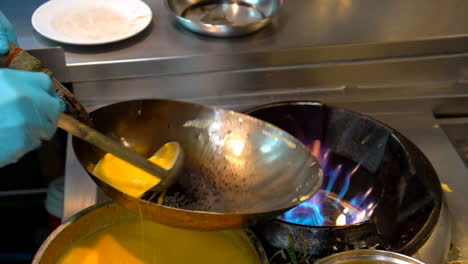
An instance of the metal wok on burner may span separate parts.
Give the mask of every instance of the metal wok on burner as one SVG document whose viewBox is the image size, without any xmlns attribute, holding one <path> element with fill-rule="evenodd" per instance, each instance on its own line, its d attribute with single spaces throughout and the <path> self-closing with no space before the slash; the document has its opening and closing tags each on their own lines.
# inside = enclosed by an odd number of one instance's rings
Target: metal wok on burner
<svg viewBox="0 0 468 264">
<path fill-rule="evenodd" d="M 169 225 L 191 229 L 208 230 L 228 229 L 253 224 L 264 219 L 270 219 L 293 207 L 314 194 L 318 189 L 322 181 L 321 169 L 316 159 L 302 143 L 287 133 L 261 120 L 235 112 L 182 102 L 163 100 L 135 100 L 109 105 L 90 113 L 97 130 L 119 141 L 142 155 L 147 157 L 167 142 L 178 141 L 185 152 L 185 171 L 174 186 L 150 201 L 129 196 L 106 184 L 93 175 L 94 167 L 105 154 L 84 141 L 74 138 L 73 145 L 78 160 L 106 194 L 122 206 L 151 220 Z"/>
</svg>

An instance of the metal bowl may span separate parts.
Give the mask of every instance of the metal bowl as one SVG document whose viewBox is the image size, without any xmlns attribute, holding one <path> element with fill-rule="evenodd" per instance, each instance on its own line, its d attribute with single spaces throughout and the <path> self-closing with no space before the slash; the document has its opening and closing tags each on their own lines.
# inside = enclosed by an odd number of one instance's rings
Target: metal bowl
<svg viewBox="0 0 468 264">
<path fill-rule="evenodd" d="M 282 4 L 282 0 L 166 0 L 166 5 L 174 19 L 185 27 L 194 32 L 206 35 L 218 37 L 229 37 L 245 35 L 256 31 L 266 26 L 278 11 Z"/>
<path fill-rule="evenodd" d="M 361 263 L 376 264 L 424 264 L 424 263 L 416 259 L 397 253 L 389 251 L 377 250 L 351 250 L 329 256 L 318 261 L 316 264 L 357 264 Z"/>
</svg>

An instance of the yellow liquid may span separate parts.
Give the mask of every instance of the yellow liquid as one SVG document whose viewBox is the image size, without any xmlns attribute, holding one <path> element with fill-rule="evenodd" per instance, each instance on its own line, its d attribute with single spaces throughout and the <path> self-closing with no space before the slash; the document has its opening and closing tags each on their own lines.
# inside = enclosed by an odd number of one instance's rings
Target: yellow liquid
<svg viewBox="0 0 468 264">
<path fill-rule="evenodd" d="M 136 215 L 134 218 L 123 220 L 91 234 L 75 243 L 61 258 L 58 264 L 74 264 L 81 263 L 92 264 L 103 263 L 107 264 L 118 263 L 136 264 L 151 263 L 174 264 L 198 263 L 203 264 L 256 264 L 261 262 L 250 244 L 245 244 L 239 234 L 234 231 L 205 232 L 180 229 L 166 226 L 145 220 L 141 221 Z M 140 233 L 144 230 L 144 236 Z"/>
<path fill-rule="evenodd" d="M 97 164 L 93 172 L 96 176 L 113 187 L 124 193 L 137 198 L 141 197 L 144 193 L 160 182 L 160 179 L 132 165 L 109 153 L 107 153 Z M 178 144 L 172 143 L 167 143 L 152 156 L 148 160 L 158 165 L 164 169 L 170 169 L 174 164 L 176 155 L 178 152 Z"/>
</svg>

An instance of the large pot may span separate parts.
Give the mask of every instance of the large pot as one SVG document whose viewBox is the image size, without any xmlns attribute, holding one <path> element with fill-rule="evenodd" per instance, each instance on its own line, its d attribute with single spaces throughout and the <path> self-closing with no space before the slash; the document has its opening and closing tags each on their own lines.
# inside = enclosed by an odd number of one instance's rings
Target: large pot
<svg viewBox="0 0 468 264">
<path fill-rule="evenodd" d="M 134 217 L 139 217 L 115 203 L 111 202 L 98 205 L 92 206 L 80 212 L 73 216 L 67 221 L 58 227 L 44 242 L 36 254 L 33 263 L 56 264 L 66 251 L 75 243 L 86 236 L 95 232 L 116 222 Z M 232 232 L 232 235 L 237 239 L 239 243 L 243 244 L 243 248 L 246 248 L 253 257 L 258 259 L 257 264 L 268 264 L 268 260 L 262 246 L 253 233 L 247 229 L 235 229 L 237 230 L 225 231 L 222 232 Z M 216 249 L 216 245 L 213 245 L 213 249 Z"/>
</svg>

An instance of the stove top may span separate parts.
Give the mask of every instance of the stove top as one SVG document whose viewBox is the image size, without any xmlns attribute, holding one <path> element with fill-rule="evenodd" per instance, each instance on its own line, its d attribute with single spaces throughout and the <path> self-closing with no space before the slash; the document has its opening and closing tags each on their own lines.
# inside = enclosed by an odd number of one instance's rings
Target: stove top
<svg viewBox="0 0 468 264">
<path fill-rule="evenodd" d="M 465 209 L 468 204 L 468 176 L 467 169 L 455 150 L 450 143 L 449 139 L 441 128 L 439 123 L 431 114 L 423 113 L 375 113 L 364 113 L 384 123 L 397 130 L 417 145 L 428 158 L 436 171 L 443 186 L 445 200 L 453 220 L 452 253 L 451 258 L 464 259 L 468 254 L 468 210 Z M 66 193 L 64 209 L 64 214 L 66 218 L 90 205 L 109 199 L 98 190 L 96 186 L 86 174 L 76 160 L 72 151 L 68 151 L 67 162 L 67 168 Z"/>
<path fill-rule="evenodd" d="M 445 217 L 441 212 L 443 198 L 441 185 L 430 163 L 412 143 L 393 129 L 363 115 L 341 108 L 317 102 L 305 101 L 291 101 L 264 105 L 251 110 L 248 114 L 266 121 L 286 130 L 307 145 L 318 158 L 323 169 L 324 181 L 319 193 L 276 219 L 253 227 L 267 245 L 272 247 L 271 252 L 294 247 L 305 263 L 339 252 L 352 249 L 376 249 L 389 250 L 413 256 L 426 247 L 438 247 L 428 255 L 421 255 L 420 259 L 429 264 L 443 262 L 447 255 L 450 243 L 450 226 L 444 226 L 444 231 L 439 231 Z M 446 233 L 446 237 L 440 237 L 436 246 L 427 243 L 433 235 L 439 232 Z"/>
</svg>

